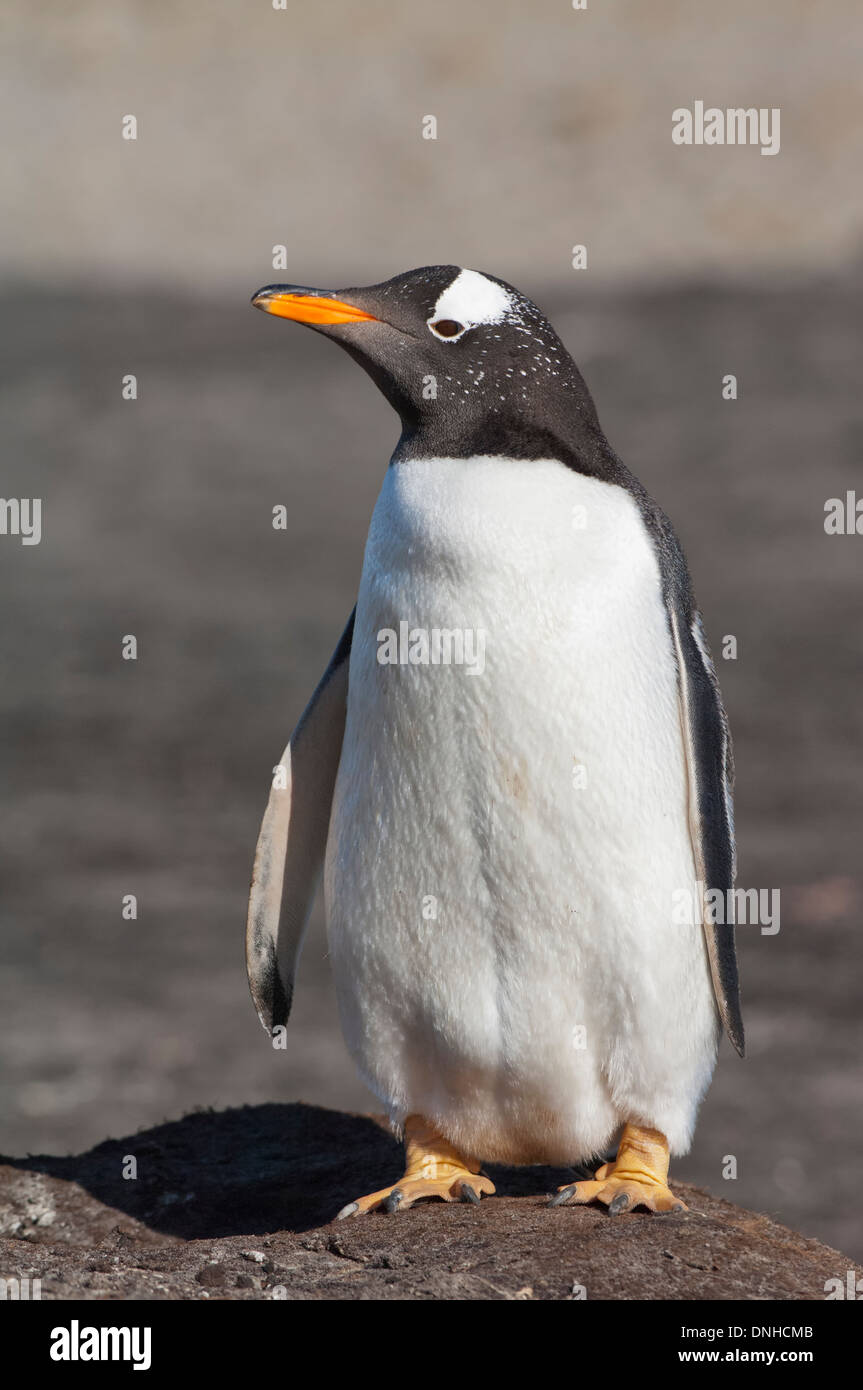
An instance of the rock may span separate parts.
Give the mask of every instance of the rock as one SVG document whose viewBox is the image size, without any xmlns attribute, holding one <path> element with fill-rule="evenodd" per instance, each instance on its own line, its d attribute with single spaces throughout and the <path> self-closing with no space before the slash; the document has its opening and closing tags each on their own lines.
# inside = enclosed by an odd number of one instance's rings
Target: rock
<svg viewBox="0 0 863 1390">
<path fill-rule="evenodd" d="M 81 1156 L 5 1160 L 0 1167 L 0 1275 L 42 1277 L 42 1297 L 205 1299 L 213 1289 L 222 1298 L 480 1300 L 665 1299 L 824 1300 L 827 1281 L 863 1275 L 848 1257 L 692 1186 L 674 1185 L 691 1210 L 659 1217 L 641 1211 L 612 1219 L 599 1207 L 547 1208 L 546 1194 L 573 1177 L 571 1170 L 488 1168 L 499 1192 L 479 1205 L 428 1203 L 392 1216 L 375 1214 L 334 1223 L 335 1213 L 349 1200 L 399 1177 L 401 1148 L 373 1119 L 296 1104 L 196 1113 L 133 1138 L 105 1142 Z M 158 1181 L 123 1179 L 123 1156 L 146 1144 L 158 1159 Z M 34 1195 L 54 1216 L 53 1225 L 33 1224 Z M 196 1200 L 165 1203 L 164 1194 L 193 1191 Z"/>
</svg>

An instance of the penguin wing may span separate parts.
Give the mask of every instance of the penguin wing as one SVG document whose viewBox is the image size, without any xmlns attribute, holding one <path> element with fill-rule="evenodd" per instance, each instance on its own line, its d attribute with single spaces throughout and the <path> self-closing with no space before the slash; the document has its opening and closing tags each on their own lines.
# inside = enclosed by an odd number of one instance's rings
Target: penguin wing
<svg viewBox="0 0 863 1390">
<path fill-rule="evenodd" d="M 302 715 L 280 760 L 285 775 L 272 788 L 257 843 L 246 926 L 246 964 L 252 998 L 266 1032 L 286 1023 L 290 1012 L 295 970 L 324 857 L 334 788 L 345 727 L 349 663 L 355 615 L 354 610 L 326 671 Z"/>
<path fill-rule="evenodd" d="M 740 1005 L 738 972 L 735 946 L 732 893 L 736 872 L 732 794 L 734 773 L 730 734 L 716 674 L 703 631 L 700 613 L 694 606 L 672 603 L 668 607 L 678 662 L 681 716 L 689 781 L 690 830 L 698 878 L 706 890 L 719 889 L 723 895 L 728 921 L 716 922 L 706 920 L 713 914 L 704 910 L 704 932 L 716 1000 L 725 1031 L 740 1056 L 744 1051 L 744 1033 Z"/>
</svg>

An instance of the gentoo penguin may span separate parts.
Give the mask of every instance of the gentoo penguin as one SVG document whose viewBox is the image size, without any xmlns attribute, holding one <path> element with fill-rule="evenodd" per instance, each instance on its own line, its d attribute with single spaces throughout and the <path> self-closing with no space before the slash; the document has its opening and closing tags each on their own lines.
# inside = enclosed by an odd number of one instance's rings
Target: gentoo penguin
<svg viewBox="0 0 863 1390">
<path fill-rule="evenodd" d="M 258 841 L 247 925 L 247 965 L 253 998 L 267 1032 L 286 1024 L 305 923 L 322 867 L 330 954 L 343 1032 L 358 1069 L 407 1143 L 405 1174 L 396 1184 L 350 1202 L 339 1215 L 404 1208 L 425 1197 L 475 1201 L 495 1190 L 481 1162 L 569 1165 L 600 1157 L 619 1135 L 615 1159 L 554 1195 L 553 1203 L 601 1201 L 613 1215 L 641 1205 L 659 1213 L 683 1207 L 667 1185 L 669 1155 L 688 1151 L 697 1108 L 712 1075 L 722 1025 L 740 1054 L 743 1044 L 733 927 L 703 902 L 708 889 L 729 901 L 735 875 L 728 725 L 682 551 L 669 520 L 608 446 L 580 371 L 537 306 L 501 279 L 451 265 L 417 269 L 371 287 L 332 292 L 291 285 L 268 285 L 251 302 L 271 314 L 305 323 L 341 344 L 365 369 L 400 416 L 402 430 L 371 519 L 356 607 L 281 760 Z"/>
</svg>

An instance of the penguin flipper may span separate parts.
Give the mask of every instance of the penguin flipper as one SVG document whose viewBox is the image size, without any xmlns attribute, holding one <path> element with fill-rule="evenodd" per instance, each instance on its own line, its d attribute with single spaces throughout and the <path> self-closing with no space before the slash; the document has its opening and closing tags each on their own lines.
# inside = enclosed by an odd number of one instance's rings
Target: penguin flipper
<svg viewBox="0 0 863 1390">
<path fill-rule="evenodd" d="M 730 734 L 717 679 L 697 609 L 674 605 L 669 609 L 680 674 L 681 718 L 689 777 L 690 831 L 698 876 L 706 891 L 720 889 L 726 908 L 724 922 L 707 921 L 710 914 L 704 911 L 704 932 L 716 1000 L 723 1026 L 733 1046 L 742 1057 L 744 1050 L 744 1032 L 741 1012 L 733 914 L 733 889 L 736 872 L 732 794 L 734 774 Z"/>
<path fill-rule="evenodd" d="M 354 610 L 331 660 L 296 727 L 280 761 L 285 785 L 273 785 L 257 842 L 246 925 L 246 963 L 251 995 L 266 1033 L 288 1022 L 295 971 L 325 852 L 333 794 L 345 726 L 349 663 L 355 615 Z"/>
</svg>

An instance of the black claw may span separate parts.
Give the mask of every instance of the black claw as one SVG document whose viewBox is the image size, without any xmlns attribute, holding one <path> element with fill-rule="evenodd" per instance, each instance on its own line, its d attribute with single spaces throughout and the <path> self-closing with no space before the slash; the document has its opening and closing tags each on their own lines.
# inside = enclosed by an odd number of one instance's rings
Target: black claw
<svg viewBox="0 0 863 1390">
<path fill-rule="evenodd" d="M 609 1216 L 616 1216 L 626 1211 L 631 1205 L 630 1195 L 625 1192 L 619 1192 L 612 1200 L 608 1207 Z"/>
<path fill-rule="evenodd" d="M 461 1199 L 472 1204 L 479 1205 L 481 1200 L 480 1195 L 474 1188 L 464 1181 L 461 1185 Z"/>
<path fill-rule="evenodd" d="M 395 1188 L 382 1203 L 382 1210 L 390 1215 L 397 1212 L 401 1203 L 403 1198 L 403 1194 L 400 1190 Z"/>
<path fill-rule="evenodd" d="M 572 1198 L 577 1193 L 577 1183 L 573 1183 L 567 1187 L 565 1187 L 551 1196 L 548 1203 L 549 1207 L 555 1207 L 564 1204 Z"/>
</svg>

